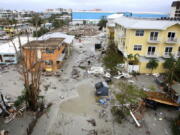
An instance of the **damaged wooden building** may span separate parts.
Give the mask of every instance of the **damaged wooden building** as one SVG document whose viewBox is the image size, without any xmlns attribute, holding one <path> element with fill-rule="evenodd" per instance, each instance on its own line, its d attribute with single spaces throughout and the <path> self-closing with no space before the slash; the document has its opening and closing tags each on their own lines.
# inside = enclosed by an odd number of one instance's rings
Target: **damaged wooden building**
<svg viewBox="0 0 180 135">
<path fill-rule="evenodd" d="M 28 43 L 23 46 L 23 52 L 26 63 L 26 66 L 27 64 L 28 68 L 32 68 L 32 63 L 35 64 L 36 64 L 37 61 L 41 63 L 41 68 L 43 71 L 47 71 L 51 72 L 52 71 L 56 71 L 61 68 L 64 60 L 65 56 L 69 55 L 70 51 L 70 46 L 72 45 L 74 37 L 73 36 L 65 35 L 64 35 L 60 33 L 54 33 L 46 35 L 45 35 L 37 40 L 36 41 L 32 41 Z"/>
</svg>

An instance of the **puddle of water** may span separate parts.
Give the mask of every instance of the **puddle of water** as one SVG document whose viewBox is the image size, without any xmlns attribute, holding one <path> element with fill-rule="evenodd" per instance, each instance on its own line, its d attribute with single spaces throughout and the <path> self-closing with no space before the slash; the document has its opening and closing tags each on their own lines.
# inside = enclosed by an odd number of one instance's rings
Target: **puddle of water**
<svg viewBox="0 0 180 135">
<path fill-rule="evenodd" d="M 69 113 L 78 114 L 88 114 L 93 113 L 96 105 L 95 96 L 94 94 L 95 90 L 93 87 L 88 84 L 84 84 L 77 87 L 77 88 L 79 95 L 79 97 L 72 99 L 69 100 L 65 102 L 60 105 L 60 111 Z"/>
</svg>

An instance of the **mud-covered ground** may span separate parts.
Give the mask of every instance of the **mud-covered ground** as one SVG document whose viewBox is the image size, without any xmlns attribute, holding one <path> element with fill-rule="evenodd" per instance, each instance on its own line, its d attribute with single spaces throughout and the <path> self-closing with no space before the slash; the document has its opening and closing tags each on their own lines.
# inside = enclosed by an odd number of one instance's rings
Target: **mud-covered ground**
<svg viewBox="0 0 180 135">
<path fill-rule="evenodd" d="M 121 124 L 117 124 L 113 119 L 110 112 L 109 106 L 104 108 L 97 103 L 94 95 L 95 91 L 94 84 L 97 82 L 105 80 L 100 76 L 95 76 L 87 74 L 87 70 L 92 66 L 101 66 L 102 64 L 100 60 L 101 56 L 101 51 L 94 51 L 94 44 L 99 42 L 100 40 L 104 41 L 103 44 L 106 45 L 106 39 L 99 36 L 95 36 L 91 37 L 84 37 L 79 40 L 75 40 L 72 48 L 72 52 L 70 57 L 66 61 L 63 67 L 59 72 L 61 72 L 61 77 L 52 76 L 46 77 L 42 77 L 41 91 L 41 95 L 45 96 L 45 103 L 53 103 L 52 107 L 39 119 L 33 131 L 32 135 L 89 135 L 95 131 L 97 131 L 98 135 L 171 135 L 170 124 L 170 120 L 179 113 L 174 109 L 169 107 L 159 107 L 157 110 L 145 109 L 141 128 L 137 128 L 132 118 L 130 117 Z M 16 97 L 20 95 L 23 87 L 23 83 L 19 75 L 16 70 L 15 66 L 8 67 L 4 72 L 0 72 L 0 88 L 1 92 L 12 97 Z M 19 118 L 15 118 L 13 121 L 8 124 L 4 124 L 2 118 L 0 121 L 0 130 L 5 129 L 9 131 L 11 135 L 25 135 L 27 126 L 33 118 L 33 113 L 25 113 L 23 117 Z M 152 76 L 141 75 L 132 79 L 139 87 L 148 88 L 155 87 L 153 88 L 158 89 L 157 85 L 156 85 Z M 78 71 L 78 77 L 73 77 L 72 73 L 74 69 Z M 96 126 L 94 126 L 86 120 L 90 120 L 94 119 L 96 123 Z M 114 86 L 111 86 L 111 92 L 118 89 Z M 92 61 L 90 65 L 88 65 L 88 61 Z M 101 115 L 104 110 L 105 114 L 103 116 Z M 48 89 L 45 90 L 45 88 L 48 84 Z M 158 118 L 163 117 L 162 121 Z"/>
</svg>

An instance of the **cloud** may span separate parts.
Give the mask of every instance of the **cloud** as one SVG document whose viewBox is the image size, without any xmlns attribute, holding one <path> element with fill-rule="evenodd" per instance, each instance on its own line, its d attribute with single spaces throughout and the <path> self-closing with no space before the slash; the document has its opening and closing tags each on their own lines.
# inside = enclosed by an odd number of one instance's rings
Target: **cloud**
<svg viewBox="0 0 180 135">
<path fill-rule="evenodd" d="M 100 8 L 104 10 L 126 11 L 156 11 L 169 12 L 170 7 L 173 0 L 2 0 L 0 3 L 0 8 L 17 9 L 26 9 L 39 10 L 43 10 L 47 8 L 64 8 L 81 9 L 85 9 Z"/>
</svg>

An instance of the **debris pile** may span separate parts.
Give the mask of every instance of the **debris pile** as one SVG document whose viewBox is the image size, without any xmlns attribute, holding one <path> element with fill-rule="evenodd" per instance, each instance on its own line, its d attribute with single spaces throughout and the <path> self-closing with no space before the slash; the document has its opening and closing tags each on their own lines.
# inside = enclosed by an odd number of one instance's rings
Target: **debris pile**
<svg viewBox="0 0 180 135">
<path fill-rule="evenodd" d="M 53 30 L 52 32 L 61 32 L 66 33 L 70 35 L 74 35 L 78 37 L 83 36 L 93 36 L 99 34 L 100 32 L 98 29 L 98 27 L 90 25 L 87 25 L 83 26 L 71 26 L 73 27 L 69 26 L 64 26 L 58 29 Z"/>
<path fill-rule="evenodd" d="M 22 116 L 22 112 L 27 108 L 25 107 L 27 106 L 23 105 L 19 108 L 17 109 L 14 105 L 14 101 L 11 99 L 7 97 L 3 96 L 3 94 L 1 94 L 0 105 L 0 116 L 4 117 L 5 119 L 4 123 L 8 123 L 15 119 L 15 118 L 17 115 Z"/>
<path fill-rule="evenodd" d="M 71 75 L 72 73 L 72 78 L 74 79 L 78 79 L 76 78 L 80 77 L 79 72 L 77 69 L 73 69 Z"/>
<path fill-rule="evenodd" d="M 127 79 L 132 78 L 132 75 L 128 74 L 130 73 L 121 72 L 123 73 L 118 72 L 118 75 L 113 77 L 116 79 L 127 78 Z"/>
<path fill-rule="evenodd" d="M 100 33 L 98 29 L 98 27 L 91 26 L 87 25 L 89 26 L 85 25 L 87 26 L 76 26 L 76 28 L 74 29 L 68 30 L 70 31 L 66 33 L 70 35 L 85 36 L 92 36 L 96 35 Z"/>
</svg>

